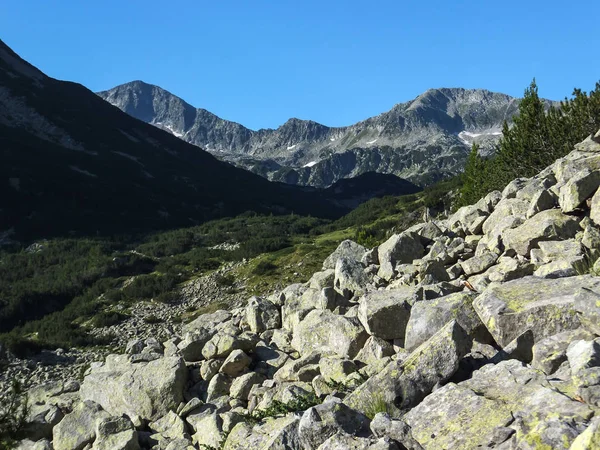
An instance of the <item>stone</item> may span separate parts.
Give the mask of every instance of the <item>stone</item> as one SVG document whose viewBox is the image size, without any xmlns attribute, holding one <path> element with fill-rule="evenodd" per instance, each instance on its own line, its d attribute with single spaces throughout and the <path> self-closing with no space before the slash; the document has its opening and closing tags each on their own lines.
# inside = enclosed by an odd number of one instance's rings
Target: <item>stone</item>
<svg viewBox="0 0 600 450">
<path fill-rule="evenodd" d="M 483 225 L 482 230 L 484 235 L 496 234 L 495 230 L 498 228 L 502 221 L 509 216 L 524 217 L 529 207 L 529 203 L 523 200 L 512 198 L 510 199 L 502 199 L 496 206 L 494 210 L 487 219 Z"/>
<path fill-rule="evenodd" d="M 320 291 L 322 289 L 328 287 L 333 287 L 334 285 L 335 269 L 327 269 L 322 271 L 314 273 L 308 282 L 309 287 Z"/>
<path fill-rule="evenodd" d="M 576 311 L 578 305 L 595 304 L 600 287 L 600 280 L 588 275 L 558 279 L 541 279 L 534 277 L 527 277 L 487 288 L 473 303 L 474 308 L 498 344 L 504 346 L 528 329 L 532 330 L 536 342 L 543 338 L 564 331 L 578 328 L 580 324 L 580 316 Z"/>
<path fill-rule="evenodd" d="M 394 277 L 396 264 L 412 263 L 412 261 L 422 257 L 424 253 L 424 249 L 418 236 L 410 234 L 404 234 L 394 235 L 378 247 L 378 258 L 380 263 L 380 267 L 378 272 L 378 276 L 389 281 Z"/>
<path fill-rule="evenodd" d="M 352 260 L 360 262 L 362 257 L 367 250 L 366 248 L 350 240 L 343 240 L 338 246 L 335 251 L 326 258 L 323 264 L 323 270 L 334 269 L 339 258 L 346 258 Z"/>
<path fill-rule="evenodd" d="M 209 381 L 216 375 L 223 364 L 224 360 L 222 359 L 212 359 L 203 361 L 200 367 L 200 375 L 202 380 Z"/>
<path fill-rule="evenodd" d="M 346 258 L 340 258 L 337 262 L 335 268 L 334 289 L 346 299 L 351 299 L 352 297 L 361 295 L 366 289 L 367 285 L 371 280 L 369 276 L 365 273 L 364 268 L 360 262 Z"/>
<path fill-rule="evenodd" d="M 294 381 L 298 381 L 298 374 L 304 367 L 309 366 L 317 365 L 322 356 L 321 352 L 313 351 L 295 360 L 290 360 L 274 374 L 273 379 L 277 382 Z"/>
<path fill-rule="evenodd" d="M 289 359 L 289 355 L 275 348 L 265 345 L 258 344 L 255 349 L 253 357 L 256 364 L 256 371 L 270 378 L 272 377 L 274 373 L 282 367 Z"/>
<path fill-rule="evenodd" d="M 433 260 L 434 261 L 426 261 L 421 267 L 419 273 L 419 281 L 423 283 L 425 279 L 430 279 L 435 283 L 445 281 L 450 281 L 450 278 L 447 272 L 445 266 L 441 262 Z"/>
<path fill-rule="evenodd" d="M 533 368 L 543 371 L 545 374 L 550 375 L 557 371 L 562 363 L 567 361 L 567 349 L 570 343 L 577 340 L 590 340 L 594 337 L 588 332 L 580 328 L 578 329 L 565 331 L 542 339 L 533 346 L 533 359 L 531 364 Z"/>
<path fill-rule="evenodd" d="M 216 333 L 216 329 L 197 328 L 195 331 L 186 333 L 184 338 L 177 346 L 182 357 L 187 361 L 191 362 L 200 361 L 203 359 L 202 350 L 204 346 Z"/>
<path fill-rule="evenodd" d="M 192 439 L 193 443 L 200 448 L 220 448 L 223 440 L 225 436 L 222 432 L 222 418 L 214 411 L 208 410 L 202 414 L 189 416 L 188 415 L 187 421 L 191 426 L 194 432 Z"/>
<path fill-rule="evenodd" d="M 561 430 L 560 424 L 584 425 L 594 413 L 589 407 L 565 395 L 549 384 L 544 375 L 514 359 L 495 364 L 489 364 L 474 372 L 470 379 L 457 384 L 450 383 L 433 392 L 402 418 L 411 428 L 412 437 L 425 449 L 452 448 L 488 448 L 494 440 L 498 440 L 498 432 L 507 426 L 515 429 L 517 433 L 503 432 L 504 439 L 515 439 L 515 446 L 501 448 L 568 448 L 575 437 Z M 528 443 L 538 442 L 540 446 L 530 447 Z"/>
<path fill-rule="evenodd" d="M 565 215 L 557 209 L 543 211 L 528 219 L 521 225 L 515 228 L 504 231 L 502 235 L 502 239 L 506 249 L 512 249 L 518 254 L 524 256 L 528 256 L 530 250 L 537 247 L 540 241 L 556 240 L 557 239 L 561 240 L 573 238 L 579 229 L 579 220 L 575 217 Z"/>
<path fill-rule="evenodd" d="M 579 173 L 575 176 L 571 178 L 563 185 L 559 188 L 559 205 L 564 213 L 569 213 L 575 211 L 585 200 L 593 195 L 597 190 L 600 184 L 600 171 L 596 170 L 587 170 Z"/>
<path fill-rule="evenodd" d="M 590 219 L 598 226 L 600 226 L 600 189 L 596 191 L 596 192 L 593 196 L 591 201 L 590 208 Z"/>
<path fill-rule="evenodd" d="M 219 373 L 212 378 L 208 385 L 206 398 L 206 402 L 209 403 L 215 399 L 221 396 L 229 394 L 231 383 L 231 379 L 227 376 L 221 373 Z"/>
<path fill-rule="evenodd" d="M 502 193 L 502 197 L 506 199 L 515 198 L 518 192 L 522 190 L 527 184 L 530 180 L 526 178 L 518 178 L 513 180 L 503 189 Z"/>
<path fill-rule="evenodd" d="M 350 374 L 355 372 L 359 369 L 354 362 L 350 360 L 333 357 L 326 357 L 320 359 L 319 363 L 320 375 L 324 377 L 324 379 L 330 381 L 341 382 Z"/>
<path fill-rule="evenodd" d="M 410 314 L 410 306 L 407 301 L 406 292 L 402 291 L 391 290 L 389 291 L 373 291 L 366 294 L 359 300 L 359 304 L 358 317 L 365 329 L 370 335 L 385 339 L 399 339 L 403 338 Z"/>
<path fill-rule="evenodd" d="M 577 271 L 576 266 L 573 261 L 565 260 L 558 260 L 543 265 L 534 271 L 534 276 L 541 278 L 545 278 L 552 279 L 558 278 L 571 277 L 577 275 Z"/>
<path fill-rule="evenodd" d="M 218 325 L 226 322 L 230 320 L 232 316 L 230 312 L 223 310 L 219 310 L 214 313 L 210 314 L 205 314 L 198 317 L 191 322 L 183 326 L 183 333 L 191 332 L 192 333 L 197 330 L 202 329 L 210 330 L 215 329 Z"/>
<path fill-rule="evenodd" d="M 242 350 L 248 352 L 252 351 L 256 345 L 257 339 L 256 335 L 252 335 L 245 333 L 238 336 L 224 332 L 219 332 L 212 337 L 205 345 L 202 350 L 202 354 L 206 360 L 226 357 L 235 350 Z"/>
<path fill-rule="evenodd" d="M 354 318 L 349 318 L 337 315 L 327 310 L 313 310 L 303 319 L 295 329 L 293 334 L 292 345 L 300 354 L 304 355 L 318 349 L 325 349 L 334 352 L 343 357 L 353 358 L 361 349 L 368 337 L 368 335 L 358 319 Z"/>
<path fill-rule="evenodd" d="M 370 420 L 363 414 L 350 408 L 335 397 L 329 397 L 326 401 L 319 405 L 309 408 L 303 413 L 299 423 L 298 431 L 301 443 L 307 448 L 316 449 L 329 438 L 340 431 L 354 435 L 368 434 Z"/>
<path fill-rule="evenodd" d="M 132 364 L 127 361 L 127 355 L 109 355 L 103 365 L 92 369 L 90 373 L 86 376 L 81 386 L 80 393 L 82 400 L 91 400 L 99 404 L 112 415 L 119 416 L 125 414 L 131 418 L 137 427 L 137 418 L 155 420 L 163 416 L 170 410 L 174 410 L 183 400 L 183 390 L 187 380 L 187 370 L 181 358 L 175 357 L 166 357 L 146 363 L 140 363 Z"/>
<path fill-rule="evenodd" d="M 386 413 L 377 413 L 371 422 L 370 427 L 373 434 L 377 437 L 389 437 L 395 441 L 400 443 L 408 450 L 422 450 L 421 446 L 413 437 L 409 426 L 401 420 L 394 420 Z"/>
<path fill-rule="evenodd" d="M 235 377 L 240 375 L 244 373 L 250 365 L 253 360 L 241 350 L 234 350 L 225 360 L 219 371 L 231 377 Z"/>
<path fill-rule="evenodd" d="M 485 271 L 495 263 L 500 255 L 493 253 L 489 252 L 491 253 L 486 253 L 480 256 L 476 256 L 466 260 L 460 263 L 464 273 L 468 276 L 481 273 Z"/>
<path fill-rule="evenodd" d="M 366 364 L 371 364 L 386 357 L 391 356 L 395 353 L 392 345 L 388 341 L 374 336 L 370 336 L 363 347 L 355 358 L 357 360 Z"/>
<path fill-rule="evenodd" d="M 294 414 L 269 420 L 254 427 L 244 422 L 236 424 L 227 437 L 222 450 L 274 449 L 298 449 L 302 448 L 298 434 L 298 425 L 301 417 Z"/>
<path fill-rule="evenodd" d="M 181 410 L 178 409 L 178 413 L 180 417 L 184 418 L 191 413 L 202 406 L 203 406 L 204 403 L 199 398 L 195 397 L 191 399 L 181 408 Z"/>
<path fill-rule="evenodd" d="M 584 369 L 600 366 L 600 338 L 588 341 L 584 340 L 578 340 L 571 343 L 567 349 L 566 354 L 572 372 L 575 376 Z"/>
<path fill-rule="evenodd" d="M 252 332 L 256 333 L 260 333 L 266 330 L 280 328 L 281 326 L 281 315 L 277 306 L 268 300 L 255 296 L 249 300 L 245 311 L 246 315 L 246 320 Z"/>
<path fill-rule="evenodd" d="M 557 197 L 550 190 L 542 189 L 534 195 L 531 199 L 525 216 L 528 218 L 532 217 L 538 213 L 545 210 L 551 209 L 555 207 L 557 202 Z"/>
<path fill-rule="evenodd" d="M 485 343 L 489 340 L 487 331 L 472 306 L 475 295 L 468 293 L 455 293 L 438 299 L 421 301 L 414 304 L 410 316 L 406 329 L 406 334 L 404 345 L 407 351 L 412 351 L 429 339 L 450 321 L 455 320 L 472 337 Z"/>
<path fill-rule="evenodd" d="M 578 436 L 574 440 L 570 447 L 570 450 L 594 450 L 600 448 L 600 417 L 594 417 L 589 423 L 586 429 Z"/>
<path fill-rule="evenodd" d="M 100 405 L 91 401 L 83 401 L 70 413 L 66 415 L 60 423 L 53 428 L 53 446 L 55 450 L 80 450 L 84 448 L 95 440 L 97 424 L 110 417 L 110 414 L 103 410 Z"/>
<path fill-rule="evenodd" d="M 20 444 L 16 447 L 13 447 L 17 450 L 53 450 L 51 442 L 46 439 L 42 439 L 35 442 L 29 439 L 24 439 L 17 444 Z"/>
<path fill-rule="evenodd" d="M 470 351 L 472 342 L 467 334 L 455 320 L 445 326 L 431 338 L 414 351 L 403 361 L 392 361 L 379 373 L 366 381 L 346 397 L 344 401 L 347 405 L 364 413 L 373 407 L 374 403 L 384 403 L 394 410 L 399 411 L 404 411 L 416 405 L 431 392 L 438 383 L 445 383 L 457 370 L 461 359 Z"/>
<path fill-rule="evenodd" d="M 265 378 L 264 376 L 256 372 L 250 372 L 240 376 L 233 380 L 230 390 L 230 396 L 235 399 L 239 399 L 247 401 L 250 392 L 253 386 L 262 384 Z"/>
<path fill-rule="evenodd" d="M 101 420 L 96 423 L 96 439 L 93 444 L 92 450 L 140 450 L 137 432 L 132 423 L 127 417 L 111 417 Z"/>
</svg>

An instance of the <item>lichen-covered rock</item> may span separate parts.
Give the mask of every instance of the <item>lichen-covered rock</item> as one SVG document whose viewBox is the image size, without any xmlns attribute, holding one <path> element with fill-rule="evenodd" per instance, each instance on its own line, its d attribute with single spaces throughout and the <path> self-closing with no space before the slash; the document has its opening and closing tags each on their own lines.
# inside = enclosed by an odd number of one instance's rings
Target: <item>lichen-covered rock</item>
<svg viewBox="0 0 600 450">
<path fill-rule="evenodd" d="M 225 332 L 219 332 L 208 341 L 203 348 L 202 355 L 208 360 L 218 358 L 226 358 L 229 354 L 235 350 L 242 350 L 248 352 L 254 349 L 257 342 L 257 336 L 246 333 L 242 333 L 241 335 L 235 335 Z"/>
<path fill-rule="evenodd" d="M 98 424 L 102 421 L 109 418 L 110 414 L 102 409 L 100 405 L 91 401 L 83 401 L 70 413 L 66 415 L 60 423 L 53 428 L 53 446 L 55 450 L 81 450 L 96 439 L 96 429 Z"/>
<path fill-rule="evenodd" d="M 403 420 L 394 420 L 386 413 L 377 413 L 371 422 L 370 426 L 371 430 L 376 437 L 388 437 L 401 444 L 408 450 L 422 450 L 421 446 L 413 437 L 409 426 Z"/>
<path fill-rule="evenodd" d="M 343 240 L 338 246 L 335 251 L 326 258 L 323 264 L 323 270 L 334 269 L 339 258 L 345 258 L 360 262 L 362 257 L 367 250 L 366 248 L 359 244 L 350 240 Z"/>
<path fill-rule="evenodd" d="M 600 448 L 600 417 L 594 417 L 589 423 L 586 429 L 579 435 L 575 439 L 568 450 L 594 450 Z"/>
<path fill-rule="evenodd" d="M 177 347 L 182 357 L 187 361 L 191 362 L 200 361 L 203 359 L 202 350 L 204 346 L 216 333 L 216 329 L 210 329 L 199 327 L 191 332 L 186 333 L 183 340 L 177 345 Z"/>
<path fill-rule="evenodd" d="M 414 260 L 422 257 L 424 253 L 424 249 L 418 236 L 412 234 L 404 233 L 399 235 L 394 235 L 378 247 L 378 258 L 380 263 L 380 267 L 378 272 L 378 276 L 386 280 L 390 280 L 394 277 L 396 264 L 410 263 Z"/>
<path fill-rule="evenodd" d="M 508 199 L 504 198 L 496 206 L 494 210 L 487 219 L 483 225 L 482 230 L 484 235 L 491 235 L 494 231 L 506 217 L 513 216 L 520 217 L 524 217 L 529 207 L 528 202 L 516 198 Z"/>
<path fill-rule="evenodd" d="M 358 296 L 365 292 L 367 285 L 371 280 L 371 279 L 360 262 L 346 258 L 340 258 L 337 262 L 335 268 L 334 287 L 337 292 L 341 294 L 344 298 L 349 299 L 355 296 Z"/>
<path fill-rule="evenodd" d="M 260 333 L 266 330 L 275 329 L 281 327 L 281 315 L 277 306 L 268 300 L 255 296 L 250 299 L 245 311 L 246 315 L 246 320 L 252 332 L 256 333 Z"/>
<path fill-rule="evenodd" d="M 174 412 L 170 410 L 170 412 L 158 420 L 150 423 L 149 428 L 156 433 L 160 433 L 162 437 L 170 439 L 176 439 L 183 436 L 187 431 L 187 427 L 184 421 Z"/>
<path fill-rule="evenodd" d="M 229 393 L 232 381 L 230 377 L 222 373 L 219 373 L 212 378 L 208 385 L 206 393 L 206 401 L 210 402 L 217 398 Z"/>
<path fill-rule="evenodd" d="M 392 361 L 378 374 L 372 377 L 345 398 L 344 403 L 364 413 L 377 401 L 384 402 L 397 411 L 407 409 L 419 403 L 424 397 L 430 393 L 435 385 L 447 381 L 458 369 L 459 362 L 471 349 L 471 339 L 455 320 L 445 326 L 431 338 L 411 353 L 409 357 L 403 361 Z"/>
<path fill-rule="evenodd" d="M 511 249 L 520 255 L 527 256 L 532 248 L 536 248 L 539 242 L 542 241 L 573 238 L 579 230 L 579 221 L 576 217 L 564 215 L 559 209 L 552 209 L 543 211 L 528 219 L 521 225 L 515 228 L 504 231 L 502 235 L 502 239 L 506 249 Z"/>
<path fill-rule="evenodd" d="M 580 328 L 578 329 L 565 331 L 542 339 L 533 346 L 533 359 L 531 364 L 533 368 L 540 370 L 549 375 L 555 372 L 563 362 L 567 361 L 567 356 L 566 351 L 571 342 L 579 340 L 588 340 L 592 339 L 592 334 Z"/>
<path fill-rule="evenodd" d="M 586 341 L 587 340 L 581 340 L 573 341 L 567 348 L 566 354 L 572 373 L 576 376 L 581 371 L 593 367 L 600 367 L 600 337 L 599 339 Z"/>
<path fill-rule="evenodd" d="M 237 378 L 233 380 L 230 390 L 230 396 L 235 399 L 248 400 L 248 396 L 253 386 L 261 384 L 265 380 L 264 376 L 256 372 L 249 372 L 249 373 L 242 375 Z"/>
<path fill-rule="evenodd" d="M 250 365 L 253 360 L 241 350 L 235 350 L 225 359 L 219 371 L 231 377 L 235 377 L 240 375 L 245 372 Z"/>
<path fill-rule="evenodd" d="M 460 263 L 461 266 L 465 275 L 469 276 L 483 272 L 496 263 L 499 256 L 499 254 L 489 252 L 484 254 L 470 258 Z"/>
<path fill-rule="evenodd" d="M 577 267 L 573 261 L 567 260 L 562 259 L 545 264 L 537 268 L 534 273 L 534 276 L 541 278 L 548 278 L 552 279 L 559 278 L 571 277 L 577 275 Z"/>
<path fill-rule="evenodd" d="M 569 213 L 574 211 L 588 198 L 592 196 L 600 184 L 600 171 L 594 171 L 587 170 L 580 172 L 571 178 L 563 185 L 559 188 L 559 205 L 564 213 Z"/>
<path fill-rule="evenodd" d="M 334 357 L 326 357 L 320 359 L 319 363 L 320 373 L 326 380 L 340 382 L 345 379 L 347 375 L 356 372 L 358 368 L 355 363 L 351 360 Z"/>
<path fill-rule="evenodd" d="M 125 417 L 111 417 L 102 420 L 96 423 L 96 437 L 91 450 L 140 450 L 137 432 L 129 419 Z"/>
<path fill-rule="evenodd" d="M 388 341 L 371 335 L 361 350 L 354 359 L 367 364 L 371 364 L 386 357 L 391 356 L 395 353 L 392 345 Z"/>
<path fill-rule="evenodd" d="M 450 321 L 455 320 L 471 336 L 485 343 L 488 334 L 484 326 L 473 308 L 472 303 L 475 296 L 470 293 L 458 293 L 432 300 L 417 301 L 413 306 L 407 326 L 404 347 L 410 352 L 429 339 Z"/>
<path fill-rule="evenodd" d="M 314 350 L 322 349 L 332 351 L 343 357 L 353 358 L 360 350 L 369 336 L 357 318 L 349 318 L 337 315 L 327 310 L 312 310 L 295 328 L 292 341 L 292 346 L 303 355 L 309 353 Z"/>
<path fill-rule="evenodd" d="M 146 363 L 128 363 L 126 355 L 109 355 L 104 364 L 91 370 L 82 383 L 80 393 L 82 400 L 91 400 L 99 404 L 112 415 L 119 416 L 125 414 L 131 418 L 137 427 L 140 418 L 151 420 L 155 420 L 163 416 L 170 410 L 174 410 L 183 400 L 183 391 L 187 378 L 187 370 L 181 358 L 173 357 L 165 357 Z"/>
<path fill-rule="evenodd" d="M 225 442 L 222 450 L 246 450 L 250 449 L 265 450 L 271 449 L 275 450 L 294 449 L 302 449 L 298 434 L 299 415 L 291 414 L 286 416 L 269 420 L 259 425 L 253 427 L 245 422 L 239 423 L 232 429 Z"/>
<path fill-rule="evenodd" d="M 350 408 L 335 397 L 329 397 L 324 403 L 310 408 L 304 412 L 300 421 L 298 431 L 301 443 L 307 448 L 317 448 L 330 437 L 341 431 L 352 435 L 368 434 L 370 420 L 363 414 Z"/>
<path fill-rule="evenodd" d="M 570 398 L 551 386 L 543 375 L 514 359 L 494 365 L 487 365 L 474 373 L 471 379 L 458 384 L 450 383 L 430 395 L 402 418 L 411 428 L 412 435 L 424 449 L 488 447 L 494 438 L 497 446 L 512 438 L 515 446 L 506 448 L 525 448 L 535 442 L 539 443 L 538 448 L 567 448 L 574 439 L 573 434 L 562 432 L 554 433 L 548 424 L 573 424 L 577 427 L 585 424 L 594 413 L 590 407 Z M 498 431 L 502 431 L 503 439 L 498 440 Z"/>
<path fill-rule="evenodd" d="M 400 339 L 404 337 L 406 327 L 410 314 L 410 307 L 408 300 L 412 293 L 404 290 L 392 290 L 388 291 L 375 291 L 365 294 L 359 301 L 358 317 L 366 330 L 370 335 L 385 339 Z"/>
<path fill-rule="evenodd" d="M 254 350 L 253 358 L 256 365 L 255 370 L 260 373 L 270 378 L 278 370 L 289 360 L 289 355 L 275 348 L 259 343 Z"/>
<path fill-rule="evenodd" d="M 480 318 L 499 345 L 504 346 L 528 329 L 532 330 L 536 342 L 543 338 L 563 331 L 577 328 L 580 323 L 580 317 L 576 310 L 576 299 L 583 303 L 587 300 L 595 302 L 598 295 L 594 292 L 600 292 L 600 279 L 589 276 L 574 277 L 557 279 L 541 279 L 534 277 L 527 277 L 502 284 L 490 286 L 474 301 L 473 305 Z"/>
</svg>

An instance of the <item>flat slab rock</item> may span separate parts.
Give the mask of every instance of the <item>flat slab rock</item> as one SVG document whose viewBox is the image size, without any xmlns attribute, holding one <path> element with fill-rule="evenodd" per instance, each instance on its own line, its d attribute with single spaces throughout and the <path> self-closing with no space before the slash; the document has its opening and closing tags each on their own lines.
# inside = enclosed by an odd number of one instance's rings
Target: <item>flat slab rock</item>
<svg viewBox="0 0 600 450">
<path fill-rule="evenodd" d="M 488 365 L 475 372 L 472 378 L 458 384 L 450 383 L 430 395 L 402 418 L 411 428 L 412 436 L 425 449 L 459 449 L 490 448 L 505 442 L 512 445 L 504 448 L 568 448 L 595 412 L 589 406 L 569 397 L 550 384 L 544 375 L 516 360 L 508 360 L 495 365 Z"/>
<path fill-rule="evenodd" d="M 574 329 L 580 326 L 580 315 L 576 310 L 576 303 L 595 303 L 600 297 L 600 278 L 587 275 L 583 276 L 555 279 L 542 279 L 534 277 L 528 277 L 488 287 L 473 303 L 473 307 L 497 343 L 503 347 L 529 329 L 533 332 L 535 341 L 562 331 Z"/>
</svg>

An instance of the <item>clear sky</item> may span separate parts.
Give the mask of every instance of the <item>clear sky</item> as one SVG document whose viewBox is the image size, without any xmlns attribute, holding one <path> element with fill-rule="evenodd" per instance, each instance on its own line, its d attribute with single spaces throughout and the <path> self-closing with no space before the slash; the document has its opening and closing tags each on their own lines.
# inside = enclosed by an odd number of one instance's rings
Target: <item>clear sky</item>
<svg viewBox="0 0 600 450">
<path fill-rule="evenodd" d="M 570 95 L 574 86 L 589 91 L 600 78 L 600 0 L 505 0 L 501 2 L 485 0 L 373 0 L 301 0 L 169 0 L 0 0 L 0 36 L 11 48 L 52 77 L 80 82 L 95 92 L 137 79 L 161 86 L 196 106 L 254 129 L 279 126 L 290 117 L 315 120 L 330 126 L 347 125 L 390 109 L 394 104 L 411 99 L 431 87 L 483 88 L 519 96 L 535 75 L 543 97 L 558 100 Z"/>
</svg>

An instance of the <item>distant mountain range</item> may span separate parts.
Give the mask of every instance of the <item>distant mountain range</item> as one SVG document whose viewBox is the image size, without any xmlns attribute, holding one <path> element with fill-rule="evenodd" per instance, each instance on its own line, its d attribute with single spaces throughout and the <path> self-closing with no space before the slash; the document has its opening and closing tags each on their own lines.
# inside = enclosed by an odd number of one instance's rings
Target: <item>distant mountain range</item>
<svg viewBox="0 0 600 450">
<path fill-rule="evenodd" d="M 265 213 L 295 213 L 326 217 L 337 217 L 348 211 L 349 207 L 374 195 L 414 192 L 419 187 L 395 177 L 392 181 L 384 177 L 369 178 L 355 194 L 342 188 L 326 191 L 275 183 L 224 162 L 170 134 L 133 118 L 106 102 L 81 85 L 52 79 L 19 57 L 4 42 L 0 41 L 0 216 L 0 245 L 11 236 L 24 239 L 65 235 L 99 235 L 110 233 L 128 234 L 162 228 L 193 225 L 212 218 L 235 215 L 249 210 Z"/>
<path fill-rule="evenodd" d="M 184 140 L 207 150 L 219 158 L 248 169 L 269 179 L 295 185 L 326 187 L 343 178 L 353 177 L 369 172 L 393 174 L 423 186 L 461 172 L 472 143 L 476 141 L 481 144 L 483 152 L 490 152 L 500 136 L 503 120 L 510 120 L 518 110 L 518 100 L 507 95 L 483 90 L 470 90 L 459 88 L 431 89 L 409 102 L 397 104 L 389 111 L 350 126 L 332 128 L 309 120 L 291 119 L 275 130 L 271 129 L 251 130 L 237 123 L 222 119 L 206 110 L 193 107 L 180 98 L 159 87 L 139 81 L 134 81 L 97 94 L 132 116 L 163 129 Z"/>
</svg>

